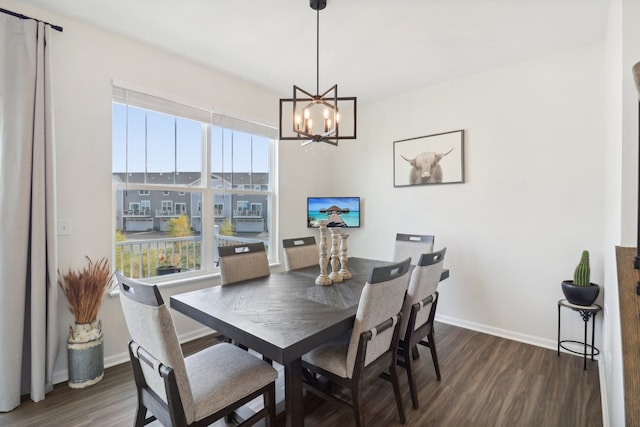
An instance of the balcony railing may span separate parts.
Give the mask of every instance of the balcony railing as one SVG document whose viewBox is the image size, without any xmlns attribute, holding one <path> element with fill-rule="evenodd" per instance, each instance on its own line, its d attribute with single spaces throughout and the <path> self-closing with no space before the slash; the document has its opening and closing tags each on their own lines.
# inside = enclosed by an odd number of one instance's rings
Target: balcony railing
<svg viewBox="0 0 640 427">
<path fill-rule="evenodd" d="M 146 208 L 136 210 L 134 209 L 128 210 L 124 210 L 123 213 L 123 217 L 149 217 L 150 215 L 150 209 Z"/>
<path fill-rule="evenodd" d="M 182 215 L 188 215 L 187 211 L 168 209 L 156 209 L 155 212 L 155 217 L 178 217 Z"/>
<path fill-rule="evenodd" d="M 116 243 L 116 269 L 128 277 L 141 278 L 156 276 L 156 268 L 166 265 L 171 265 L 183 271 L 200 269 L 201 247 L 201 236 L 154 239 L 128 240 Z"/>
<path fill-rule="evenodd" d="M 116 269 L 128 277 L 139 278 L 145 278 L 157 276 L 156 268 L 169 265 L 177 268 L 178 272 L 183 272 L 201 269 L 201 236 L 191 236 L 187 237 L 131 240 L 116 242 Z M 221 246 L 229 246 L 247 243 L 264 242 L 268 253 L 269 243 L 260 239 L 215 234 L 214 249 L 214 258 L 217 266 L 218 254 L 217 248 Z"/>
<path fill-rule="evenodd" d="M 247 217 L 258 218 L 263 216 L 263 211 L 261 210 L 237 209 L 239 210 L 234 210 L 234 214 L 233 212 L 234 217 Z"/>
</svg>

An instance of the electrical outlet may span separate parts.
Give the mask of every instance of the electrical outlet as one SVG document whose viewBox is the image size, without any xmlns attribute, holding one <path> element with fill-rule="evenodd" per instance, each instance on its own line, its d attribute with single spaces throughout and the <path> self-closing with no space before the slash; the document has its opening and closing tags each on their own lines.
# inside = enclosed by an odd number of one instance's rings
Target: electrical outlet
<svg viewBox="0 0 640 427">
<path fill-rule="evenodd" d="M 57 235 L 70 235 L 72 234 L 71 229 L 71 221 L 69 220 L 65 220 L 61 219 L 57 221 Z"/>
</svg>

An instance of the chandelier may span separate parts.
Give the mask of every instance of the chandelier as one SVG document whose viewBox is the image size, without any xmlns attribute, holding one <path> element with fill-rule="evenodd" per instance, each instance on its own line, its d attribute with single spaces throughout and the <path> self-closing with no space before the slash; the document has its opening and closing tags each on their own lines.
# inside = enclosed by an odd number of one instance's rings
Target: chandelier
<svg viewBox="0 0 640 427">
<path fill-rule="evenodd" d="M 310 0 L 310 7 L 316 11 L 317 36 L 316 51 L 317 68 L 316 89 L 315 95 L 295 85 L 293 87 L 293 98 L 280 99 L 279 118 L 280 140 L 299 140 L 303 146 L 313 142 L 325 142 L 337 146 L 339 140 L 356 139 L 356 124 L 357 102 L 356 97 L 339 97 L 337 84 L 321 94 L 319 90 L 319 11 L 326 7 L 326 0 Z"/>
</svg>

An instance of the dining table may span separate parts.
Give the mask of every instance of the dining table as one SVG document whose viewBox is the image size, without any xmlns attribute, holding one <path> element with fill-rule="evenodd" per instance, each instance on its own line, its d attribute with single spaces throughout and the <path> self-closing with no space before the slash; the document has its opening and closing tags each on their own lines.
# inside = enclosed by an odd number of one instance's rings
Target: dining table
<svg viewBox="0 0 640 427">
<path fill-rule="evenodd" d="M 304 426 L 304 416 L 302 366 L 302 355 L 352 329 L 361 292 L 373 268 L 391 264 L 387 261 L 350 257 L 347 264 L 352 276 L 349 280 L 329 285 L 316 285 L 315 280 L 320 271 L 319 265 L 296 270 L 274 273 L 268 276 L 221 286 L 217 285 L 170 296 L 170 307 L 273 361 L 282 365 L 284 369 L 284 406 L 285 426 L 290 427 Z M 449 269 L 443 269 L 441 281 L 449 276 Z"/>
</svg>

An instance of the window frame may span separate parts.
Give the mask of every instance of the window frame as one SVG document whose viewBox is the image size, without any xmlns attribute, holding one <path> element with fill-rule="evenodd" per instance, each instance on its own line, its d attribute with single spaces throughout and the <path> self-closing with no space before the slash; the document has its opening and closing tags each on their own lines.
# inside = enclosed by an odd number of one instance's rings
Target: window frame
<svg viewBox="0 0 640 427">
<path fill-rule="evenodd" d="M 214 203 L 216 196 L 229 197 L 246 193 L 254 193 L 266 197 L 266 205 L 262 211 L 267 211 L 265 227 L 268 231 L 268 246 L 275 249 L 270 251 L 270 263 L 278 263 L 277 246 L 277 214 L 275 209 L 277 197 L 275 161 L 277 137 L 277 130 L 274 128 L 220 115 L 210 114 L 217 117 L 207 122 L 198 119 L 202 125 L 202 139 L 201 143 L 202 157 L 201 179 L 198 185 L 181 186 L 174 184 L 169 185 L 161 184 L 136 183 L 118 184 L 114 181 L 113 190 L 115 195 L 117 190 L 127 186 L 129 190 L 139 190 L 141 194 L 149 195 L 151 191 L 175 192 L 180 195 L 189 195 L 195 192 L 201 195 L 198 201 L 192 201 L 191 211 L 195 209 L 196 203 L 200 208 L 198 212 L 201 219 L 201 242 L 200 255 L 201 259 L 200 270 L 191 272 L 187 276 L 201 277 L 219 274 L 219 269 L 213 259 L 218 250 L 213 246 L 216 239 L 214 235 L 214 226 L 215 214 Z M 240 190 L 222 185 L 214 185 L 211 178 L 212 174 L 210 155 L 214 139 L 212 131 L 214 127 L 237 132 L 244 132 L 254 136 L 254 134 L 241 126 L 253 127 L 258 126 L 270 129 L 267 136 L 256 132 L 255 136 L 266 137 L 268 144 L 268 159 L 267 184 L 260 187 L 267 190 L 257 191 L 254 186 L 249 190 Z M 167 114 L 162 108 L 151 108 L 147 105 L 140 105 L 133 102 L 126 104 L 132 107 Z M 168 281 L 173 282 L 181 280 L 186 276 L 182 274 L 159 278 L 160 282 Z M 122 87 L 117 87 L 114 82 L 114 96 L 112 103 L 124 103 L 115 96 L 116 91 L 122 91 Z M 182 104 L 162 98 L 163 103 L 169 102 L 179 108 Z M 228 217 L 233 219 L 233 208 L 229 207 Z M 175 210 L 178 202 L 171 200 L 172 210 Z M 116 247 L 114 238 L 113 257 L 115 261 Z M 233 124 L 241 124 L 240 128 L 236 128 Z M 185 117 L 178 114 L 172 114 L 177 117 Z M 112 209 L 117 210 L 115 202 Z M 158 276 L 153 276 L 156 281 Z M 223 212 L 226 210 L 223 204 Z M 145 95 L 151 97 L 155 95 Z"/>
</svg>

